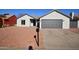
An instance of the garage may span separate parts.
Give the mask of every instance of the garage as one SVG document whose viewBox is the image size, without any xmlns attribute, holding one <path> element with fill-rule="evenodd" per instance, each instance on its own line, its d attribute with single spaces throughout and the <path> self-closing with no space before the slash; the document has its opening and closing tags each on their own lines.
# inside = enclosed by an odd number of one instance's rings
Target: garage
<svg viewBox="0 0 79 59">
<path fill-rule="evenodd" d="M 77 20 L 70 20 L 70 28 L 77 28 Z"/>
<path fill-rule="evenodd" d="M 42 19 L 41 23 L 41 27 L 44 28 L 62 28 L 62 19 Z"/>
<path fill-rule="evenodd" d="M 52 28 L 61 29 L 69 29 L 70 27 L 70 17 L 61 12 L 57 10 L 55 10 L 51 11 L 51 12 L 44 15 L 40 17 L 40 29 L 50 28 L 54 29 Z"/>
</svg>

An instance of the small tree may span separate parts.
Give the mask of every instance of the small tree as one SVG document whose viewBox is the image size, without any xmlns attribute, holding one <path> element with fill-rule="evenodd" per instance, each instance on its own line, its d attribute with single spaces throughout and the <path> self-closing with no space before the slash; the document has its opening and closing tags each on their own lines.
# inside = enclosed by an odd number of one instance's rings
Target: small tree
<svg viewBox="0 0 79 59">
<path fill-rule="evenodd" d="M 2 27 L 4 27 L 4 19 L 2 19 Z"/>
<path fill-rule="evenodd" d="M 0 15 L 1 21 L 2 23 L 2 27 L 4 27 L 4 18 L 7 16 L 3 15 Z"/>
</svg>

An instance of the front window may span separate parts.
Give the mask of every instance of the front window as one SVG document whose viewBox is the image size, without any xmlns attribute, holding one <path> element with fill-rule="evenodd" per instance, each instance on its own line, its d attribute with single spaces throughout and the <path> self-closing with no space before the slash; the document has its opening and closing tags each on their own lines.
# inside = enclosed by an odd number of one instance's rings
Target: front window
<svg viewBox="0 0 79 59">
<path fill-rule="evenodd" d="M 21 24 L 24 25 L 25 25 L 25 20 L 21 20 Z"/>
</svg>

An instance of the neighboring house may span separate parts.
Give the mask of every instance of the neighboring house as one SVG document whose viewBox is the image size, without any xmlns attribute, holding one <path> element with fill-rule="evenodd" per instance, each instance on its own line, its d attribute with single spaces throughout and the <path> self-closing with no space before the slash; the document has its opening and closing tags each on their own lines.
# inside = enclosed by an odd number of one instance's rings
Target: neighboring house
<svg viewBox="0 0 79 59">
<path fill-rule="evenodd" d="M 72 19 L 76 21 L 77 28 L 79 28 L 79 15 L 74 15 L 74 19 Z"/>
<path fill-rule="evenodd" d="M 16 24 L 16 19 L 18 18 L 14 15 L 7 14 L 4 14 L 0 15 L 0 27 L 3 27 L 12 26 Z"/>
<path fill-rule="evenodd" d="M 40 28 L 55 28 L 68 29 L 70 28 L 70 18 L 72 18 L 62 13 L 57 10 L 55 10 L 41 17 L 40 18 Z"/>
<path fill-rule="evenodd" d="M 32 26 L 36 26 L 36 19 L 34 17 L 27 14 L 20 16 L 17 20 L 17 26 L 26 27 L 27 26 L 28 27 Z"/>
</svg>

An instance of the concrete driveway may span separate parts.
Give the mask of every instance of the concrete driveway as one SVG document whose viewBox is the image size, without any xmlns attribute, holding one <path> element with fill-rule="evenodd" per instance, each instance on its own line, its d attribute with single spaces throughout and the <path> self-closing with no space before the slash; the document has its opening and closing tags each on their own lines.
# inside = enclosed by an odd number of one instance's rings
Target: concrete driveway
<svg viewBox="0 0 79 59">
<path fill-rule="evenodd" d="M 56 49 L 57 50 L 61 49 L 64 50 L 62 49 L 67 50 L 65 49 L 69 50 L 74 49 L 79 49 L 79 29 L 71 29 L 67 30 L 61 29 L 42 29 L 42 31 L 44 35 L 44 40 L 45 48 L 48 49 L 53 50 L 51 49 Z"/>
</svg>

